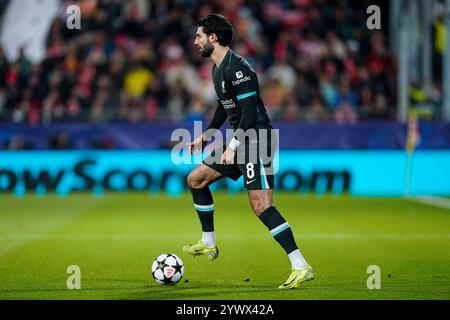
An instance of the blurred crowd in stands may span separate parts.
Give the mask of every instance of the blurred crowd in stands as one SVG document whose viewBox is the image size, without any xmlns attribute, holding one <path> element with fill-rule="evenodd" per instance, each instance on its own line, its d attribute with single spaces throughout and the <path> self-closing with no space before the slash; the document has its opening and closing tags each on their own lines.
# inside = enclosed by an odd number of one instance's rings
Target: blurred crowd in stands
<svg viewBox="0 0 450 320">
<path fill-rule="evenodd" d="M 212 61 L 200 56 L 193 45 L 197 18 L 217 12 L 229 18 L 234 25 L 235 33 L 232 49 L 247 59 L 258 74 L 263 99 L 272 120 L 350 123 L 368 119 L 395 119 L 397 65 L 389 51 L 387 40 L 387 26 L 378 32 L 366 29 L 366 8 L 372 1 L 322 0 L 217 0 L 211 1 L 189 0 L 159 0 L 151 1 L 89 0 L 80 2 L 65 1 L 58 19 L 54 21 L 47 39 L 47 55 L 42 63 L 33 65 L 23 53 L 17 62 L 8 62 L 0 46 L 0 122 L 45 124 L 57 121 L 87 121 L 98 122 L 116 120 L 141 121 L 157 120 L 186 121 L 209 119 L 217 102 L 211 79 Z M 66 14 L 64 8 L 73 3 L 81 4 L 82 30 L 69 30 L 66 26 Z M 5 9 L 7 0 L 0 0 L 0 16 Z"/>
<path fill-rule="evenodd" d="M 211 1 L 187 0 L 124 1 L 114 0 L 90 0 L 80 2 L 82 17 L 81 30 L 67 30 L 66 15 L 63 7 L 59 18 L 54 21 L 47 39 L 47 56 L 42 63 L 34 65 L 23 54 L 17 62 L 8 63 L 0 47 L 0 120 L 32 124 L 79 120 L 97 122 L 115 120 L 143 121 L 165 119 L 175 121 L 208 119 L 215 108 L 216 97 L 211 80 L 212 62 L 200 56 L 193 46 L 197 18 L 208 14 L 218 12 L 228 17 L 234 25 L 235 33 L 232 49 L 247 59 L 258 74 L 263 99 L 272 120 L 353 123 L 363 119 L 395 119 L 396 65 L 389 52 L 386 33 L 387 27 L 380 31 L 370 31 L 366 27 L 368 1 L 284 0 L 247 1 L 243 0 Z M 76 2 L 64 1 L 65 7 Z"/>
</svg>

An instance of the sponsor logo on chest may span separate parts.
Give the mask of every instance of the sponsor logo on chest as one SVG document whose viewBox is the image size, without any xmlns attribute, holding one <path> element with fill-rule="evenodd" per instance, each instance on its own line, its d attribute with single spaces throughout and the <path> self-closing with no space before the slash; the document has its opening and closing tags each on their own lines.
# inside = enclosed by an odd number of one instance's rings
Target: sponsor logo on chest
<svg viewBox="0 0 450 320">
<path fill-rule="evenodd" d="M 239 71 L 235 73 L 235 75 L 238 80 L 234 81 L 232 81 L 232 84 L 235 86 L 243 82 L 245 82 L 251 80 L 251 77 L 249 76 L 244 76 L 242 71 Z"/>
</svg>

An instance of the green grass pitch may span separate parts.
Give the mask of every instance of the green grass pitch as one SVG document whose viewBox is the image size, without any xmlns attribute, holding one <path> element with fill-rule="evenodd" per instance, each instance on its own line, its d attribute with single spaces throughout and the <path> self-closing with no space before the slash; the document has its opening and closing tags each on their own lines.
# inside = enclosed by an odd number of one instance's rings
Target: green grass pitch
<svg viewBox="0 0 450 320">
<path fill-rule="evenodd" d="M 63 198 L 51 195 L 46 197 L 28 196 L 21 198 L 5 195 L 0 196 L 0 299 L 262 299 L 450 299 L 450 211 L 406 199 L 378 198 L 357 198 L 346 196 L 316 196 L 275 193 L 275 204 L 290 224 L 302 253 L 315 269 L 316 279 L 307 283 L 299 290 L 282 291 L 277 288 L 290 274 L 289 260 L 280 246 L 271 237 L 264 225 L 251 212 L 245 192 L 237 194 L 214 193 L 216 211 L 215 215 L 216 235 L 220 252 L 219 258 L 213 263 L 203 257 L 194 258 L 183 255 L 181 248 L 184 244 L 196 242 L 200 237 L 200 226 L 189 193 L 177 198 L 147 194 L 109 194 L 101 197 L 79 194 Z M 153 259 L 161 253 L 176 253 L 185 263 L 185 275 L 178 285 L 167 287 L 154 283 L 149 270 Z M 367 290 L 367 267 L 376 264 L 381 268 L 381 290 Z M 70 264 L 81 268 L 81 290 L 68 290 L 65 283 L 70 275 L 65 272 Z"/>
</svg>

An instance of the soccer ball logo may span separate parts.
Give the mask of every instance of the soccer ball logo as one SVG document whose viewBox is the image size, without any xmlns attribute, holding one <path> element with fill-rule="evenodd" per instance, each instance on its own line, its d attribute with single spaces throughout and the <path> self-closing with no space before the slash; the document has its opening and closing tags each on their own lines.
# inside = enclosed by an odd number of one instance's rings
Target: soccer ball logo
<svg viewBox="0 0 450 320">
<path fill-rule="evenodd" d="M 181 259 L 177 255 L 173 254 L 162 254 L 153 261 L 151 271 L 152 275 L 156 282 L 162 285 L 169 285 L 178 283 L 181 279 L 184 273 L 184 265 Z"/>
</svg>

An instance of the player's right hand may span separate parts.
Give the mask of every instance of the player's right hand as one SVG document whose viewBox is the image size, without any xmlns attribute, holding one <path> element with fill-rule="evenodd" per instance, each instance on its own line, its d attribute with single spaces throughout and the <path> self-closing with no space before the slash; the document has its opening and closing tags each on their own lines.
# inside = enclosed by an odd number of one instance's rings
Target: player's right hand
<svg viewBox="0 0 450 320">
<path fill-rule="evenodd" d="M 203 135 L 200 135 L 200 136 L 191 142 L 186 144 L 188 146 L 188 150 L 190 154 L 197 154 L 203 152 L 203 149 L 207 143 L 208 142 L 203 140 Z"/>
</svg>

